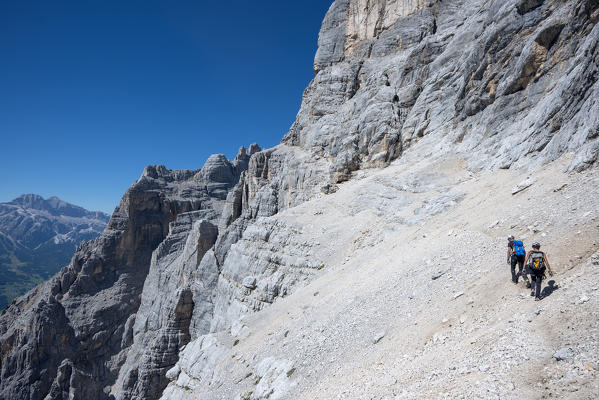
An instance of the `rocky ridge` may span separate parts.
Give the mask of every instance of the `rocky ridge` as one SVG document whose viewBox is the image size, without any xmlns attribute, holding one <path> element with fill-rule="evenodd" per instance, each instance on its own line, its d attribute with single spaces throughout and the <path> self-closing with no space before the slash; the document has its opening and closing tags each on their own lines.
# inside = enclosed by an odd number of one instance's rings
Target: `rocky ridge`
<svg viewBox="0 0 599 400">
<path fill-rule="evenodd" d="M 402 240 L 424 249 L 434 223 L 450 224 L 446 219 L 461 204 L 474 196 L 468 187 L 486 170 L 509 169 L 513 177 L 559 159 L 560 168 L 578 172 L 593 167 L 597 157 L 597 55 L 599 4 L 595 0 L 547 1 L 385 1 L 336 0 L 323 21 L 315 63 L 316 76 L 305 92 L 297 119 L 280 145 L 272 149 L 243 151 L 232 164 L 216 155 L 199 171 L 169 171 L 162 167 L 147 168 L 140 180 L 126 194 L 102 237 L 76 254 L 71 265 L 49 284 L 38 288 L 10 309 L 0 321 L 2 373 L 0 393 L 10 398 L 166 398 L 206 397 L 211 398 L 315 398 L 333 379 L 324 366 L 339 360 L 349 367 L 362 364 L 341 357 L 361 339 L 383 345 L 391 329 L 384 323 L 368 334 L 352 335 L 344 345 L 327 339 L 361 327 L 364 316 L 353 314 L 352 324 L 330 325 L 331 321 L 310 319 L 308 298 L 319 302 L 325 286 L 305 296 L 321 279 L 336 288 L 335 272 L 349 264 L 365 281 L 373 253 L 394 255 L 389 239 Z M 24 337 L 38 330 L 38 325 L 65 338 L 63 346 L 29 362 L 29 358 L 49 343 L 42 336 L 24 346 Z M 359 292 L 375 293 L 391 281 L 388 274 L 368 286 L 352 279 L 335 293 L 350 297 Z M 296 334 L 279 323 L 293 324 L 280 308 L 299 301 L 292 318 L 306 331 Z M 405 263 L 443 279 L 449 270 L 439 270 L 429 256 L 424 264 Z M 344 394 L 349 398 L 373 393 L 389 395 L 367 385 Z M 466 230 L 464 226 L 453 226 L 454 231 L 475 242 L 480 229 Z M 324 316 L 344 315 L 329 295 Z M 335 204 L 347 187 L 356 189 L 352 201 Z M 372 304 L 356 295 L 351 301 L 357 311 Z M 342 380 L 327 389 L 341 397 Z M 421 337 L 397 336 L 398 343 L 413 342 Z M 445 167 L 457 171 L 447 177 L 438 175 Z M 296 350 L 268 351 L 266 344 L 280 350 L 279 344 Z M 408 287 L 415 299 L 427 292 Z M 431 304 L 441 304 L 445 298 L 430 297 Z M 380 174 L 366 168 L 385 167 Z M 344 224 L 329 221 L 336 214 Z M 492 248 L 491 238 L 481 245 Z M 453 294 L 466 291 L 457 285 Z M 331 355 L 326 362 L 318 354 Z"/>
<path fill-rule="evenodd" d="M 156 263 L 168 260 L 183 249 L 179 242 L 195 226 L 203 237 L 190 245 L 199 253 L 208 245 L 205 232 L 213 233 L 228 193 L 248 165 L 250 156 L 243 147 L 234 161 L 230 162 L 222 155 L 211 156 L 200 170 L 171 171 L 162 166 L 149 166 L 125 194 L 114 212 L 106 229 L 99 238 L 83 244 L 77 250 L 70 264 L 51 280 L 39 286 L 8 308 L 0 320 L 0 332 L 2 343 L 0 392 L 3 398 L 107 398 L 121 368 L 126 362 L 128 351 L 134 340 L 136 313 L 140 307 L 144 285 L 150 272 L 158 274 Z M 189 299 L 185 291 L 178 298 L 172 317 L 176 321 L 164 330 L 185 341 L 185 316 L 189 309 Z"/>
<path fill-rule="evenodd" d="M 26 194 L 6 203 L 0 203 L 0 272 L 1 276 L 0 309 L 4 309 L 16 297 L 25 293 L 39 283 L 49 278 L 67 264 L 76 248 L 81 242 L 93 239 L 100 235 L 108 223 L 109 216 L 101 212 L 89 211 L 66 202 L 56 197 L 45 198 L 34 194 Z"/>
</svg>

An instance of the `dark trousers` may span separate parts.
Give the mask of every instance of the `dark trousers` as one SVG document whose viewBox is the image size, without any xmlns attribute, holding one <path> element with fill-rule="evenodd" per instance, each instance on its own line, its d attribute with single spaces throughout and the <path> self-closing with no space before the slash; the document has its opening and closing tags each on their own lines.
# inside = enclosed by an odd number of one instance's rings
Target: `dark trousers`
<svg viewBox="0 0 599 400">
<path fill-rule="evenodd" d="M 512 279 L 513 282 L 518 282 L 518 277 L 521 275 L 526 282 L 528 280 L 526 274 L 524 270 L 524 264 L 525 256 L 523 255 L 513 255 L 512 254 L 510 262 Z M 519 267 L 519 271 L 517 275 L 515 269 L 515 268 L 517 263 Z"/>
<path fill-rule="evenodd" d="M 542 281 L 544 274 L 544 270 L 539 271 L 535 271 L 531 269 L 530 268 L 531 287 L 531 291 L 535 293 L 535 297 L 540 298 L 541 291 Z"/>
</svg>

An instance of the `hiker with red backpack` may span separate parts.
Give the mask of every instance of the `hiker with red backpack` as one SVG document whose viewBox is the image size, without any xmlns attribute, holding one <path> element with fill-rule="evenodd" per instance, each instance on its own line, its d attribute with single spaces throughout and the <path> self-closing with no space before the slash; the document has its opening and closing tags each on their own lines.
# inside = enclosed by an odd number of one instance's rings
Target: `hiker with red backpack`
<svg viewBox="0 0 599 400">
<path fill-rule="evenodd" d="M 514 284 L 518 284 L 518 277 L 522 276 L 524 281 L 526 282 L 526 286 L 530 288 L 530 283 L 527 278 L 526 273 L 524 268 L 526 252 L 522 240 L 515 240 L 514 235 L 508 235 L 508 242 L 507 263 L 510 264 L 511 269 L 512 281 Z M 515 268 L 517 263 L 519 267 L 519 271 L 516 275 Z"/>
<path fill-rule="evenodd" d="M 545 253 L 540 251 L 540 245 L 537 241 L 532 244 L 533 250 L 529 251 L 526 256 L 525 263 L 530 274 L 531 278 L 531 296 L 535 296 L 535 301 L 541 300 L 541 284 L 546 269 L 548 269 L 550 276 L 554 276 Z"/>
</svg>

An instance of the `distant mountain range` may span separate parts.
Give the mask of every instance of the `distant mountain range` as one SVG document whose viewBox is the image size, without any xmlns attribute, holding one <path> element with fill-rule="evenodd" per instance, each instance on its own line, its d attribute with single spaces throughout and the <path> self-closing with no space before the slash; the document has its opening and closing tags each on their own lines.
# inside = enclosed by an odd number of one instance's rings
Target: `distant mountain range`
<svg viewBox="0 0 599 400">
<path fill-rule="evenodd" d="M 104 229 L 110 217 L 105 213 L 97 211 L 89 211 L 83 208 L 66 202 L 56 197 L 44 198 L 35 194 L 26 194 L 6 203 L 0 203 L 0 309 L 4 309 L 13 299 L 25 293 L 36 285 L 52 276 L 64 266 L 68 264 L 77 246 L 83 241 L 87 241 L 98 237 Z"/>
</svg>

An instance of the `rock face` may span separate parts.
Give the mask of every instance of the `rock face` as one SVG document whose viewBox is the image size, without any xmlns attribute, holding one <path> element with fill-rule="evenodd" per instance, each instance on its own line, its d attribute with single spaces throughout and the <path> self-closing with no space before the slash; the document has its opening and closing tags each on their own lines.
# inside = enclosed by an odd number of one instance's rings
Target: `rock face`
<svg viewBox="0 0 599 400">
<path fill-rule="evenodd" d="M 167 290 L 177 284 L 177 276 L 168 275 L 170 262 L 181 254 L 190 265 L 197 266 L 202 256 L 214 243 L 218 228 L 212 223 L 219 216 L 230 188 L 234 186 L 247 165 L 249 156 L 243 148 L 232 164 L 222 155 L 212 156 L 201 170 L 171 171 L 162 166 L 148 166 L 138 181 L 128 189 L 111 218 L 107 228 L 99 238 L 81 245 L 68 266 L 52 279 L 36 288 L 7 309 L 0 321 L 0 336 L 2 343 L 0 397 L 9 399 L 78 398 L 107 398 L 127 355 L 127 351 L 137 337 L 140 324 L 145 329 L 157 329 L 157 335 L 171 335 L 177 338 L 176 346 L 189 340 L 190 328 L 203 330 L 202 319 L 190 321 L 190 310 L 194 306 L 191 290 L 183 289 L 162 297 L 156 290 Z M 153 317 L 142 314 L 137 321 L 136 313 L 143 302 L 142 311 L 148 311 L 154 302 L 161 303 L 155 306 L 166 314 Z M 128 374 L 129 382 L 134 381 L 134 371 Z M 169 354 L 156 356 L 168 361 Z M 134 346 L 131 354 L 139 354 Z M 169 320 L 161 327 L 162 319 Z M 188 235 L 193 228 L 194 235 Z M 178 272 L 184 280 L 183 272 Z"/>
<path fill-rule="evenodd" d="M 25 194 L 7 203 L 0 203 L 0 309 L 4 309 L 16 297 L 25 293 L 39 283 L 49 278 L 67 264 L 79 243 L 94 239 L 101 234 L 109 220 L 109 216 L 101 212 L 92 212 L 66 202 L 56 197 L 46 199 L 34 194 Z"/>
<path fill-rule="evenodd" d="M 284 141 L 325 157 L 332 162 L 331 176 L 337 181 L 346 180 L 352 171 L 364 167 L 383 166 L 399 156 L 405 148 L 425 137 L 438 142 L 438 152 L 468 151 L 471 168 L 535 167 L 555 159 L 568 150 L 577 153 L 569 169 L 582 170 L 596 161 L 599 147 L 597 140 L 597 73 L 598 7 L 596 1 L 490 1 L 462 0 L 449 2 L 404 0 L 376 1 L 343 0 L 334 2 L 324 20 L 314 65 L 317 75 L 304 94 L 304 100 L 296 122 Z"/>
<path fill-rule="evenodd" d="M 5 398 L 97 398 L 138 399 L 210 397 L 234 374 L 252 364 L 257 374 L 254 392 L 239 393 L 238 399 L 282 398 L 297 385 L 294 362 L 285 357 L 245 360 L 230 349 L 251 334 L 245 320 L 315 278 L 337 251 L 314 239 L 316 228 L 312 223 L 294 224 L 276 215 L 336 191 L 339 183 L 360 175 L 360 169 L 386 166 L 415 148 L 409 162 L 453 153 L 463 156 L 471 170 L 519 167 L 531 169 L 574 151 L 569 170 L 582 170 L 594 164 L 599 151 L 597 101 L 599 3 L 594 0 L 549 1 L 415 0 L 378 1 L 336 0 L 323 21 L 314 65 L 316 76 L 305 91 L 298 117 L 281 144 L 271 149 L 243 148 L 231 164 L 222 156 L 212 156 L 199 171 L 170 171 L 162 167 L 148 167 L 139 181 L 128 190 L 103 236 L 79 249 L 69 267 L 12 306 L 0 321 L 2 373 L 0 392 Z M 402 213 L 420 193 L 431 191 L 429 176 L 420 170 L 418 176 L 407 174 L 399 182 L 389 177 L 357 195 L 359 201 L 347 210 L 366 224 L 368 211 L 396 227 L 412 226 L 456 207 L 465 197 L 447 185 L 425 199 L 407 215 Z M 349 242 L 356 250 L 373 246 L 382 236 L 366 230 Z M 335 234 L 349 240 L 351 226 Z M 374 347 L 383 347 L 393 339 L 388 335 Z M 57 346 L 49 346 L 53 335 L 63 338 Z"/>
</svg>

